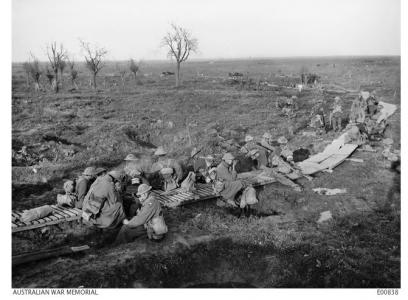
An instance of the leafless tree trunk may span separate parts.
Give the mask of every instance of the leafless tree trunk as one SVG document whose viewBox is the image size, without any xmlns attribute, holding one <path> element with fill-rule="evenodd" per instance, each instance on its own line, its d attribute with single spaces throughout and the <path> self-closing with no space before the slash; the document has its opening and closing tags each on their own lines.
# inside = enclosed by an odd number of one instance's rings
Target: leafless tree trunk
<svg viewBox="0 0 408 300">
<path fill-rule="evenodd" d="M 28 89 L 30 86 L 30 79 L 29 81 L 30 75 L 30 64 L 29 62 L 25 62 L 23 63 L 23 67 L 26 77 L 26 85 Z"/>
<path fill-rule="evenodd" d="M 68 60 L 68 64 L 70 72 L 70 77 L 72 86 L 74 90 L 78 90 L 78 85 L 76 83 L 76 79 L 78 75 L 78 71 L 75 68 L 75 62 L 74 60 L 66 59 Z"/>
<path fill-rule="evenodd" d="M 117 71 L 119 74 L 121 81 L 121 85 L 123 92 L 125 88 L 125 82 L 126 72 L 127 74 L 125 67 L 121 65 L 118 63 L 117 62 L 116 67 Z"/>
<path fill-rule="evenodd" d="M 137 63 L 132 59 L 130 59 L 129 63 L 129 67 L 130 71 L 134 74 L 135 82 L 137 85 L 137 73 L 139 70 L 140 61 L 139 64 L 135 64 Z"/>
<path fill-rule="evenodd" d="M 187 60 L 191 52 L 196 52 L 198 48 L 198 42 L 196 38 L 193 38 L 190 32 L 183 28 L 172 23 L 171 30 L 163 39 L 161 45 L 168 48 L 168 57 L 176 59 L 176 87 L 180 86 L 180 69 L 181 63 Z"/>
<path fill-rule="evenodd" d="M 95 90 L 96 88 L 96 79 L 97 75 L 104 65 L 102 61 L 103 57 L 107 54 L 107 51 L 103 48 L 96 47 L 96 45 L 93 49 L 90 44 L 80 40 L 81 46 L 83 50 L 85 53 L 84 58 L 85 56 L 86 66 L 91 73 L 92 77 L 92 85 Z"/>
<path fill-rule="evenodd" d="M 40 76 L 41 78 L 42 72 L 43 71 L 41 71 L 38 59 L 32 54 L 31 53 L 32 62 L 30 61 L 28 62 L 29 70 L 31 76 L 34 81 L 34 89 L 36 92 L 41 91 Z"/>
<path fill-rule="evenodd" d="M 61 74 L 61 79 L 63 70 L 65 67 L 66 52 L 61 43 L 58 50 L 57 45 L 57 44 L 58 43 L 54 42 L 47 46 L 47 55 L 52 69 L 54 73 L 54 78 L 55 82 L 54 87 L 53 86 L 55 92 L 58 93 L 59 91 L 60 86 L 59 73 Z"/>
</svg>

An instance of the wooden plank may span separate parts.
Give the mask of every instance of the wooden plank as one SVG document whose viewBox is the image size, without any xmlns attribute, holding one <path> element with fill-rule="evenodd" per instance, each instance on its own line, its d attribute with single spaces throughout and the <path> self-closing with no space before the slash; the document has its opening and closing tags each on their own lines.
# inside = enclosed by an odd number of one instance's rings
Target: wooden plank
<svg viewBox="0 0 408 300">
<path fill-rule="evenodd" d="M 75 215 L 79 215 L 79 212 L 72 208 L 66 208 L 66 210 L 74 214 Z M 82 216 L 82 211 L 81 214 Z"/>
<path fill-rule="evenodd" d="M 42 218 L 48 223 L 51 222 L 55 221 L 51 219 L 47 216 L 47 217 Z"/>
<path fill-rule="evenodd" d="M 52 214 L 54 215 L 52 216 L 54 216 L 61 220 L 64 219 L 65 219 L 65 217 L 59 213 L 55 210 L 54 210 Z"/>
<path fill-rule="evenodd" d="M 59 220 L 59 218 L 52 214 L 48 215 L 47 217 L 54 221 Z"/>
<path fill-rule="evenodd" d="M 66 214 L 72 217 L 77 215 L 77 214 L 72 212 L 69 210 L 65 208 L 61 208 L 62 211 Z"/>
<path fill-rule="evenodd" d="M 66 218 L 71 217 L 71 215 L 67 214 L 63 209 L 57 206 L 53 206 L 53 209 Z"/>
</svg>

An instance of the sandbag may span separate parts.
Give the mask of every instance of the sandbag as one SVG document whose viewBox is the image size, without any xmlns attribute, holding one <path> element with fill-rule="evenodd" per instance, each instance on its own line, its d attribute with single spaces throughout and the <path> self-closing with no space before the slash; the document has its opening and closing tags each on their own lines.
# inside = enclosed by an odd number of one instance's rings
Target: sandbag
<svg viewBox="0 0 408 300">
<path fill-rule="evenodd" d="M 156 235 L 160 235 L 165 234 L 168 232 L 168 228 L 162 215 L 158 215 L 160 216 L 153 217 L 149 223 L 149 225 L 153 230 Z"/>
<path fill-rule="evenodd" d="M 88 191 L 89 195 L 87 195 L 88 199 L 88 201 L 84 202 L 84 204 L 83 211 L 92 216 L 94 216 L 98 215 L 106 199 L 107 198 L 104 198 L 98 197 L 94 195 L 92 190 Z"/>
<path fill-rule="evenodd" d="M 167 191 L 171 191 L 177 188 L 178 188 L 178 184 L 176 182 L 173 178 L 169 179 L 168 179 L 164 181 L 164 191 L 169 192 Z"/>
<path fill-rule="evenodd" d="M 196 180 L 196 178 L 195 173 L 190 171 L 188 175 L 185 180 L 181 183 L 181 190 L 184 192 L 190 192 L 196 190 L 195 184 Z"/>
<path fill-rule="evenodd" d="M 28 222 L 42 218 L 43 218 L 51 214 L 53 211 L 52 207 L 48 205 L 45 205 L 40 207 L 24 211 L 20 219 L 23 222 Z"/>
<path fill-rule="evenodd" d="M 64 190 L 66 194 L 71 193 L 73 193 L 75 190 L 75 185 L 76 185 L 74 181 L 70 180 L 69 180 L 65 182 L 63 186 Z"/>
<path fill-rule="evenodd" d="M 75 202 L 77 201 L 77 197 L 76 194 L 75 194 L 68 193 L 64 195 L 60 194 L 57 195 L 57 204 L 61 206 L 75 207 Z"/>
<path fill-rule="evenodd" d="M 252 205 L 258 203 L 258 200 L 256 196 L 256 191 L 252 186 L 248 186 L 243 192 L 241 198 L 240 204 L 240 208 L 243 208 L 247 206 L 248 205 Z"/>
</svg>

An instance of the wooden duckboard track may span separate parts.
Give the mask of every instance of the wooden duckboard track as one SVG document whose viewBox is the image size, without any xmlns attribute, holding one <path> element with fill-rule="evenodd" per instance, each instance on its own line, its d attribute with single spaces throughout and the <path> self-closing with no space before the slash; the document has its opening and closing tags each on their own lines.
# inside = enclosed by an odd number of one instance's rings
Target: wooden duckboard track
<svg viewBox="0 0 408 300">
<path fill-rule="evenodd" d="M 54 210 L 52 214 L 46 217 L 33 221 L 25 223 L 19 220 L 23 212 L 15 211 L 12 212 L 13 219 L 16 218 L 16 220 L 12 222 L 12 233 L 26 231 L 57 224 L 65 222 L 69 222 L 77 220 L 81 220 L 82 212 L 80 209 L 74 208 L 61 208 L 55 205 L 50 205 Z M 162 191 L 157 190 L 153 191 L 163 206 L 173 208 L 187 204 L 205 200 L 218 198 L 219 196 L 214 194 L 211 184 L 196 184 L 196 190 L 193 192 L 182 192 L 179 188 L 167 193 Z M 262 171 L 255 171 L 238 174 L 238 177 L 242 180 L 255 186 L 265 185 L 276 181 L 273 177 L 263 176 Z"/>
<path fill-rule="evenodd" d="M 219 196 L 214 194 L 213 189 L 211 184 L 196 184 L 196 190 L 192 192 L 184 192 L 179 188 L 174 190 L 170 192 L 154 191 L 154 192 L 163 206 L 171 208 L 205 200 L 218 198 Z M 275 178 L 267 176 L 263 176 L 261 171 L 255 171 L 251 172 L 247 172 L 238 174 L 238 178 L 242 180 L 255 186 L 265 185 L 276 181 Z"/>
<path fill-rule="evenodd" d="M 46 217 L 32 221 L 28 222 L 23 222 L 19 220 L 23 212 L 17 211 L 13 211 L 12 214 L 13 220 L 15 217 L 15 221 L 12 221 L 12 233 L 30 230 L 47 226 L 52 225 L 58 224 L 64 222 L 69 222 L 81 219 L 82 211 L 76 208 L 62 208 L 55 205 L 50 205 L 53 209 L 53 213 Z"/>
</svg>

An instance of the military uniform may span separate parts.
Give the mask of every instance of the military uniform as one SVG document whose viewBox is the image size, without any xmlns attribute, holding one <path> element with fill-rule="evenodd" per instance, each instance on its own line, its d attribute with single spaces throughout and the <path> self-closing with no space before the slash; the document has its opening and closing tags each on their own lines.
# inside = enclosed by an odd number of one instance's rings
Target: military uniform
<svg viewBox="0 0 408 300">
<path fill-rule="evenodd" d="M 221 196 L 229 202 L 234 201 L 236 196 L 244 187 L 243 183 L 239 180 L 237 180 L 237 172 L 227 165 L 226 161 L 222 161 L 217 167 L 216 172 L 218 181 L 222 182 L 223 186 L 219 193 Z"/>
<path fill-rule="evenodd" d="M 87 195 L 83 204 L 83 209 L 87 208 L 87 202 L 92 192 L 94 196 L 105 200 L 100 210 L 95 219 L 91 219 L 92 224 L 100 228 L 114 228 L 118 226 L 125 219 L 125 215 L 120 195 L 116 189 L 112 178 L 109 174 L 102 177 L 95 181 Z"/>
<path fill-rule="evenodd" d="M 155 217 L 162 215 L 161 205 L 157 198 L 151 193 L 150 193 L 149 197 L 144 201 L 140 210 L 137 215 L 132 218 L 127 225 L 123 225 L 116 239 L 116 243 L 126 243 L 130 242 L 139 237 L 146 235 L 146 234 L 154 239 L 160 239 L 165 235 L 155 235 L 149 223 Z"/>
<path fill-rule="evenodd" d="M 183 168 L 182 167 L 180 163 L 174 159 L 168 158 L 159 158 L 158 163 L 157 161 L 156 167 L 157 169 L 157 167 L 161 169 L 164 168 L 172 168 L 174 172 L 177 183 L 181 182 L 184 176 Z M 155 168 L 154 166 L 153 169 Z"/>
<path fill-rule="evenodd" d="M 80 176 L 76 182 L 76 189 L 75 187 L 77 199 L 75 203 L 75 207 L 81 209 L 82 209 L 84 199 L 89 190 L 92 183 L 92 181 L 83 176 Z"/>
<path fill-rule="evenodd" d="M 340 104 L 335 104 L 331 115 L 331 119 L 333 130 L 336 131 L 337 129 L 341 130 L 342 111 L 342 108 Z"/>
<path fill-rule="evenodd" d="M 265 165 L 265 167 L 268 163 L 268 159 L 267 150 L 263 146 L 259 144 L 254 140 L 246 143 L 242 148 L 243 152 L 247 153 L 254 149 L 258 150 L 259 156 L 257 157 L 257 161 L 259 165 Z"/>
</svg>

